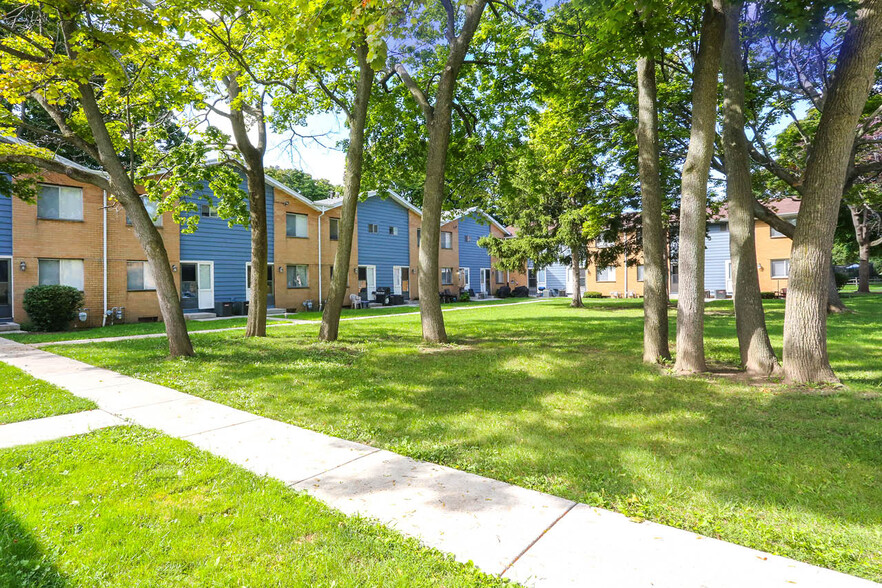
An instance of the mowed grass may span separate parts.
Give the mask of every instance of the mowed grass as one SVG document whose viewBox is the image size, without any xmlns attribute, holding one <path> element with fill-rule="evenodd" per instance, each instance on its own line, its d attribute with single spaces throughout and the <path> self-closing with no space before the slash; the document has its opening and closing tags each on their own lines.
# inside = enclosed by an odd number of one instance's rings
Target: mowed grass
<svg viewBox="0 0 882 588">
<path fill-rule="evenodd" d="M 138 427 L 122 427 L 53 442 L 0 451 L 0 586 L 38 588 L 87 587 L 272 586 L 437 586 L 462 587 L 503 585 L 498 581 L 385 528 L 357 518 L 347 518 L 303 494 L 297 494 L 274 480 L 261 478 L 177 440 Z"/>
<path fill-rule="evenodd" d="M 0 336 L 15 341 L 27 344 L 36 343 L 68 341 L 83 339 L 99 339 L 103 338 L 165 333 L 164 323 L 158 322 L 150 323 L 135 323 L 57 332 L 2 333 Z M 231 317 L 233 318 L 204 321 L 191 320 L 186 322 L 189 332 L 195 332 L 206 330 L 239 327 L 245 328 L 246 317 Z"/>
<path fill-rule="evenodd" d="M 27 420 L 71 413 L 94 409 L 96 405 L 90 401 L 76 397 L 67 391 L 46 382 L 39 380 L 16 368 L 0 363 L 0 414 L 0 425 Z"/>
<path fill-rule="evenodd" d="M 279 420 L 640 517 L 880 581 L 882 578 L 882 300 L 878 295 L 848 298 L 855 313 L 830 318 L 831 361 L 847 387 L 842 390 L 791 388 L 775 384 L 755 386 L 721 377 L 680 378 L 640 362 L 643 324 L 639 301 L 589 301 L 587 309 L 570 309 L 566 299 L 445 314 L 451 345 L 422 346 L 418 316 L 344 323 L 338 344 L 316 344 L 317 327 L 305 325 L 273 329 L 267 339 L 247 340 L 231 334 L 206 334 L 197 340 L 199 357 L 168 361 L 162 339 L 54 348 L 57 352 Z M 707 344 L 709 358 L 716 366 L 733 365 L 739 360 L 731 301 L 708 305 Z M 766 312 L 774 344 L 780 351 L 784 301 L 769 301 Z"/>
</svg>

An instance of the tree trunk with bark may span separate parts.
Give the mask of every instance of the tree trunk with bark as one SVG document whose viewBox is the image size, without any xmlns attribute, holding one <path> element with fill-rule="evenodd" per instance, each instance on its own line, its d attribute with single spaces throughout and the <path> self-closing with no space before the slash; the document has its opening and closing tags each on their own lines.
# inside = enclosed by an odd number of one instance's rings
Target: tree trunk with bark
<svg viewBox="0 0 882 588">
<path fill-rule="evenodd" d="M 581 276 L 582 260 L 580 252 L 580 245 L 576 244 L 571 246 L 572 267 L 573 292 L 572 296 L 571 307 L 576 308 L 581 308 L 585 306 L 582 299 L 581 282 Z"/>
<path fill-rule="evenodd" d="M 875 212 L 870 210 L 868 206 L 864 205 L 848 205 L 854 228 L 859 251 L 858 293 L 870 293 L 870 263 L 869 261 L 871 248 L 882 244 L 882 238 L 872 240 L 870 236 L 871 231 L 870 226 L 870 219 L 871 213 L 878 218 Z"/>
<path fill-rule="evenodd" d="M 665 223 L 663 217 L 663 198 L 660 175 L 656 76 L 654 59 L 644 57 L 637 60 L 638 114 L 637 138 L 639 174 L 641 187 L 642 245 L 644 260 L 644 328 L 643 361 L 649 363 L 659 363 L 670 359 L 669 340 L 667 272 L 665 251 L 666 247 Z"/>
<path fill-rule="evenodd" d="M 787 381 L 797 383 L 838 381 L 829 363 L 826 342 L 826 322 L 831 254 L 839 207 L 853 146 L 857 123 L 866 103 L 882 51 L 882 0 L 867 0 L 860 3 L 855 19 L 847 31 L 840 50 L 834 75 L 807 162 L 803 185 L 803 197 L 794 233 L 784 330 L 784 369 Z"/>
<path fill-rule="evenodd" d="M 267 271 L 268 257 L 268 237 L 266 195 L 266 180 L 264 164 L 264 157 L 266 149 L 266 124 L 263 107 L 263 95 L 257 107 L 243 103 L 234 108 L 230 108 L 229 118 L 237 150 L 243 158 L 248 192 L 250 229 L 251 237 L 251 256 L 250 297 L 245 337 L 266 337 L 268 281 Z M 235 73 L 225 78 L 230 103 L 234 104 L 240 98 L 241 90 Z M 246 117 L 253 118 L 258 135 L 256 144 L 252 143 L 248 135 L 249 126 Z"/>
<path fill-rule="evenodd" d="M 706 371 L 703 336 L 704 318 L 704 271 L 708 176 L 714 149 L 718 80 L 722 47 L 725 29 L 725 20 L 718 0 L 706 5 L 700 34 L 699 48 L 693 70 L 692 109 L 692 121 L 689 145 L 682 173 L 681 204 L 678 265 L 679 275 L 677 326 L 677 352 L 675 368 L 678 373 L 688 374 Z"/>
<path fill-rule="evenodd" d="M 458 75 L 488 0 L 477 0 L 465 7 L 465 16 L 460 33 L 457 37 L 453 30 L 455 19 L 452 4 L 445 5 L 448 15 L 447 37 L 450 44 L 450 50 L 444 69 L 439 78 L 434 105 L 430 104 L 425 94 L 412 78 L 402 64 L 396 65 L 396 71 L 422 110 L 429 136 L 422 210 L 422 235 L 419 256 L 419 273 L 418 278 L 423 339 L 430 343 L 446 343 L 447 338 L 439 296 L 439 256 L 441 215 L 445 194 L 444 189 L 448 151 L 452 126 L 452 115 L 454 96 Z"/>
<path fill-rule="evenodd" d="M 194 354 L 180 302 L 180 297 L 163 240 L 146 209 L 134 184 L 120 161 L 92 88 L 89 84 L 81 84 L 79 88 L 82 108 L 97 148 L 100 162 L 109 175 L 110 193 L 117 198 L 124 208 L 132 224 L 133 230 L 148 259 L 155 282 L 157 296 L 167 335 L 170 357 L 190 356 Z"/>
<path fill-rule="evenodd" d="M 348 113 L 349 135 L 344 182 L 344 192 L 339 225 L 339 236 L 334 264 L 335 269 L 326 305 L 323 312 L 319 336 L 320 341 L 335 341 L 338 337 L 340 317 L 347 289 L 358 199 L 360 194 L 363 163 L 364 140 L 367 112 L 374 79 L 374 72 L 367 60 L 368 47 L 363 43 L 356 47 L 356 55 L 359 67 L 359 73 L 353 105 Z"/>
<path fill-rule="evenodd" d="M 755 200 L 752 190 L 748 142 L 745 134 L 744 99 L 745 87 L 739 28 L 743 2 L 731 2 L 726 5 L 726 33 L 722 56 L 723 88 L 723 143 L 725 159 L 731 265 L 736 326 L 742 364 L 748 373 L 767 376 L 780 369 L 767 332 L 757 269 L 753 204 Z"/>
</svg>

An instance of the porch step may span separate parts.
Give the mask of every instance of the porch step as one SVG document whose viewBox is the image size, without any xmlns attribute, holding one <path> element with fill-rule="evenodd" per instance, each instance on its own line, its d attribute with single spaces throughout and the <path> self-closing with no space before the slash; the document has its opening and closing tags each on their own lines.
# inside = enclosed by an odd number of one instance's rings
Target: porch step
<svg viewBox="0 0 882 588">
<path fill-rule="evenodd" d="M 20 330 L 20 325 L 16 323 L 12 322 L 0 322 L 0 332 L 16 331 Z"/>
<path fill-rule="evenodd" d="M 268 308 L 267 311 L 267 315 L 281 315 L 286 313 L 286 310 L 283 308 Z"/>
<path fill-rule="evenodd" d="M 185 320 L 197 320 L 212 319 L 217 317 L 216 313 L 210 312 L 193 312 L 184 314 Z"/>
</svg>

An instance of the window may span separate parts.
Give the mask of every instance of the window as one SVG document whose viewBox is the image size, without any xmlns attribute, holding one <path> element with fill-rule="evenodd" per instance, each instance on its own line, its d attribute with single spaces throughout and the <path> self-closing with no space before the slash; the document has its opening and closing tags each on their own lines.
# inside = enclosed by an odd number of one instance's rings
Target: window
<svg viewBox="0 0 882 588">
<path fill-rule="evenodd" d="M 441 281 L 442 285 L 452 285 L 453 281 L 453 267 L 441 267 Z"/>
<path fill-rule="evenodd" d="M 369 223 L 368 226 L 368 233 L 378 233 L 378 226 L 377 224 Z"/>
<path fill-rule="evenodd" d="M 62 220 L 83 220 L 83 194 L 81 188 L 49 185 L 41 185 L 38 192 L 37 215 L 39 219 Z"/>
<path fill-rule="evenodd" d="M 421 228 L 417 228 L 416 233 L 416 239 L 418 249 L 420 247 L 421 239 Z"/>
<path fill-rule="evenodd" d="M 288 213 L 286 215 L 286 233 L 287 237 L 298 238 L 308 238 L 308 218 L 306 214 Z"/>
<path fill-rule="evenodd" d="M 596 248 L 608 248 L 613 246 L 615 244 L 612 242 L 607 241 L 601 237 L 597 237 L 599 238 L 595 239 L 595 243 L 594 243 Z"/>
<path fill-rule="evenodd" d="M 308 288 L 308 265 L 287 265 L 287 288 Z"/>
<path fill-rule="evenodd" d="M 389 235 L 396 236 L 399 234 L 398 231 L 398 227 L 396 226 L 389 226 Z"/>
<path fill-rule="evenodd" d="M 471 242 L 471 235 L 465 235 L 464 237 L 464 241 L 467 243 Z"/>
<path fill-rule="evenodd" d="M 598 282 L 616 282 L 615 267 L 609 266 L 598 270 L 596 280 Z"/>
<path fill-rule="evenodd" d="M 581 269 L 579 273 L 580 289 L 584 290 L 586 288 L 586 284 L 587 270 L 585 269 Z"/>
<path fill-rule="evenodd" d="M 501 284 L 505 283 L 504 272 L 501 270 L 496 270 L 495 274 L 496 274 L 495 282 L 498 284 Z"/>
<path fill-rule="evenodd" d="M 335 241 L 339 240 L 339 218 L 329 218 L 329 239 Z"/>
<path fill-rule="evenodd" d="M 218 213 L 217 209 L 209 204 L 202 204 L 200 213 L 202 217 L 207 218 L 218 218 Z"/>
<path fill-rule="evenodd" d="M 142 196 L 141 199 L 148 214 L 153 221 L 154 226 L 161 227 L 162 225 L 162 217 L 158 210 L 158 203 L 149 200 L 146 196 Z M 126 225 L 132 225 L 131 221 L 128 215 L 126 215 Z"/>
<path fill-rule="evenodd" d="M 441 249 L 452 249 L 452 232 L 442 231 L 441 234 Z"/>
<path fill-rule="evenodd" d="M 638 265 L 637 268 L 637 281 L 639 282 L 643 282 L 644 280 L 644 265 Z"/>
<path fill-rule="evenodd" d="M 133 291 L 156 290 L 155 283 L 152 271 L 148 262 L 142 261 L 129 261 L 127 264 L 127 291 Z"/>
<path fill-rule="evenodd" d="M 74 287 L 82 291 L 84 288 L 84 264 L 83 260 L 75 259 L 40 259 L 38 262 L 38 281 L 40 285 L 64 285 Z"/>
<path fill-rule="evenodd" d="M 789 275 L 790 259 L 782 259 L 780 260 L 771 260 L 771 279 L 787 279 Z"/>
</svg>

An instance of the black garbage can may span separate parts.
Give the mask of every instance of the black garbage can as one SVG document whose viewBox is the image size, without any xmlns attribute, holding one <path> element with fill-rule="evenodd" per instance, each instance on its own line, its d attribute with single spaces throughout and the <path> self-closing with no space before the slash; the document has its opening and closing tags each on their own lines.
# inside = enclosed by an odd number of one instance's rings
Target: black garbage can
<svg viewBox="0 0 882 588">
<path fill-rule="evenodd" d="M 233 303 L 228 301 L 226 302 L 216 302 L 215 307 L 215 314 L 219 317 L 228 317 L 233 315 Z"/>
<path fill-rule="evenodd" d="M 232 314 L 235 316 L 241 316 L 247 314 L 245 307 L 245 303 L 242 301 L 234 301 L 230 304 L 232 304 Z"/>
</svg>

